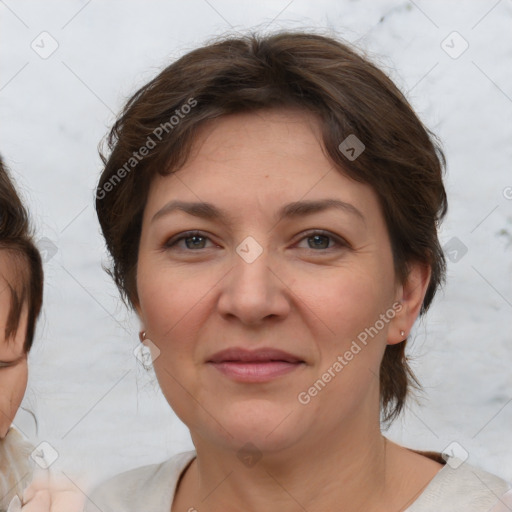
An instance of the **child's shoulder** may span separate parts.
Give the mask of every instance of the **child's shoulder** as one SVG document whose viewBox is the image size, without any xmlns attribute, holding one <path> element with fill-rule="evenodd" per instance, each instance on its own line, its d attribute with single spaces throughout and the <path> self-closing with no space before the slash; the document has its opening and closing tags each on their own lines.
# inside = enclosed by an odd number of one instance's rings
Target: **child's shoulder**
<svg viewBox="0 0 512 512">
<path fill-rule="evenodd" d="M 177 482 L 183 470 L 196 455 L 194 451 L 180 453 L 161 463 L 142 466 L 117 474 L 98 485 L 93 491 L 87 501 L 84 512 L 118 512 L 122 510 L 126 512 L 134 511 L 157 512 L 170 509 Z"/>
<path fill-rule="evenodd" d="M 32 479 L 34 465 L 30 456 L 34 448 L 15 428 L 11 427 L 4 438 L 0 440 L 0 509 L 6 509 L 11 500 L 17 495 L 22 496 L 24 490 L 29 484 Z"/>
</svg>

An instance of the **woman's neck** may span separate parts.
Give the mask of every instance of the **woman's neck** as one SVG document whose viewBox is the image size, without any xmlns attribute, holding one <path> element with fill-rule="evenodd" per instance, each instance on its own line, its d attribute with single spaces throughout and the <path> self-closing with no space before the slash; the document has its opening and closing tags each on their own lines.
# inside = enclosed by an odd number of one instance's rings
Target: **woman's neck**
<svg viewBox="0 0 512 512">
<path fill-rule="evenodd" d="M 369 512 L 386 510 L 421 491 L 422 485 L 418 482 L 404 486 L 399 452 L 405 449 L 387 441 L 378 430 L 376 435 L 369 437 L 353 431 L 348 439 L 326 443 L 326 439 L 308 448 L 291 447 L 276 454 L 264 454 L 254 463 L 258 456 L 243 462 L 240 454 L 218 450 L 209 450 L 200 443 L 196 443 L 197 457 L 185 473 L 177 490 L 172 511 L 187 510 L 202 512 L 227 512 L 243 510 L 250 512 L 294 512 L 302 509 L 311 512 L 341 509 L 345 512 L 364 510 Z M 398 496 L 396 491 L 402 487 L 402 495 Z"/>
</svg>

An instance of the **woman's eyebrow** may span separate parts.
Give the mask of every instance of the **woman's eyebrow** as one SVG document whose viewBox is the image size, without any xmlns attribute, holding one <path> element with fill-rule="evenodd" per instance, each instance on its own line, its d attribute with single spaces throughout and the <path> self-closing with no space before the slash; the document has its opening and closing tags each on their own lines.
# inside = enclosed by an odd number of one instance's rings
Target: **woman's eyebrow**
<svg viewBox="0 0 512 512">
<path fill-rule="evenodd" d="M 364 215 L 356 207 L 349 203 L 337 199 L 328 198 L 317 200 L 306 200 L 289 203 L 280 208 L 276 216 L 278 222 L 286 218 L 300 217 L 309 215 L 334 208 L 344 211 L 359 219 L 366 224 Z M 177 211 L 182 211 L 190 215 L 209 220 L 217 220 L 227 225 L 232 224 L 232 218 L 227 212 L 208 202 L 189 202 L 178 200 L 172 200 L 166 204 L 152 217 L 151 222 Z"/>
</svg>

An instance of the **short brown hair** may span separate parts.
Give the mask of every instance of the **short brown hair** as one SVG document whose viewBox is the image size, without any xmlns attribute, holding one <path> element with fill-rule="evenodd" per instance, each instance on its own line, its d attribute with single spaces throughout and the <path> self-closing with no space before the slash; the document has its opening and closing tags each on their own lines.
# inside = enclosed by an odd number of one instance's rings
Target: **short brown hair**
<svg viewBox="0 0 512 512">
<path fill-rule="evenodd" d="M 5 330 L 5 338 L 10 339 L 15 335 L 19 327 L 23 307 L 26 303 L 28 307 L 27 329 L 23 349 L 25 353 L 29 352 L 32 346 L 35 329 L 36 321 L 41 309 L 43 293 L 43 270 L 41 256 L 33 241 L 28 214 L 19 196 L 8 172 L 0 157 L 0 251 L 12 259 L 12 266 L 15 275 L 4 276 L 11 295 L 11 302 Z"/>
<path fill-rule="evenodd" d="M 437 235 L 437 227 L 447 211 L 447 200 L 442 178 L 445 160 L 437 139 L 419 120 L 404 96 L 385 74 L 351 47 L 331 37 L 303 32 L 282 32 L 265 37 L 256 34 L 218 39 L 185 55 L 165 69 L 130 98 L 106 139 L 107 149 L 99 151 L 105 166 L 96 191 L 96 207 L 99 220 L 113 264 L 109 270 L 125 301 L 133 306 L 137 303 L 136 277 L 137 259 L 143 213 L 151 180 L 157 173 L 165 175 L 177 170 L 185 163 L 198 129 L 205 121 L 233 113 L 283 107 L 297 107 L 317 115 L 321 122 L 323 142 L 328 154 L 341 172 L 354 179 L 370 185 L 377 193 L 389 232 L 397 277 L 402 283 L 408 275 L 408 262 L 419 261 L 430 265 L 432 272 L 420 314 L 424 314 L 445 277 L 445 260 Z M 390 423 L 404 407 L 409 385 L 420 387 L 407 362 L 404 343 L 386 346 L 380 373 L 380 392 L 383 420 Z M 350 135 L 355 135 L 366 147 L 357 159 L 347 159 L 338 146 Z"/>
</svg>

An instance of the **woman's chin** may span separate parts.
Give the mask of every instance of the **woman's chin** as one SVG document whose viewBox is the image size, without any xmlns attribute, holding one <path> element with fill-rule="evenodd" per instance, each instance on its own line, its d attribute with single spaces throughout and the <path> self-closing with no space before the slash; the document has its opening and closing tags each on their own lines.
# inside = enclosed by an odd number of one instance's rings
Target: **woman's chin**
<svg viewBox="0 0 512 512">
<path fill-rule="evenodd" d="M 301 436 L 301 432 L 307 428 L 307 421 L 304 417 L 299 422 L 293 407 L 285 407 L 281 404 L 273 404 L 268 401 L 247 400 L 238 404 L 234 403 L 227 405 L 225 409 L 220 409 L 218 417 L 222 419 L 222 429 L 217 424 L 213 435 L 217 436 L 221 435 L 222 439 L 216 439 L 215 443 L 237 450 L 252 450 L 266 452 L 278 451 L 293 445 Z"/>
</svg>

